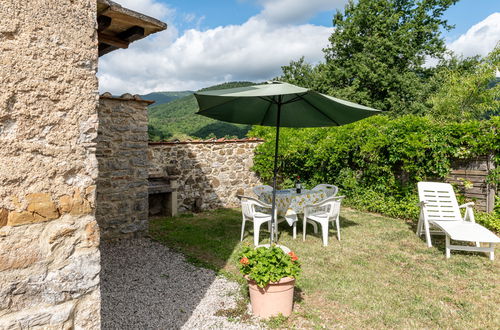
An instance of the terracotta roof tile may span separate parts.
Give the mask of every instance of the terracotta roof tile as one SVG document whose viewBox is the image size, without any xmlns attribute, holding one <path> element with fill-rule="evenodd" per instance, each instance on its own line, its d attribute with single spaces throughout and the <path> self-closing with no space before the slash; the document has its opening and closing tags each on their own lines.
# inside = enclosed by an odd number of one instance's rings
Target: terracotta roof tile
<svg viewBox="0 0 500 330">
<path fill-rule="evenodd" d="M 121 96 L 114 96 L 110 93 L 109 92 L 105 92 L 100 95 L 101 100 L 102 99 L 108 99 L 122 101 L 128 101 L 143 102 L 149 104 L 147 105 L 155 103 L 155 101 L 141 99 L 138 95 L 133 95 L 129 93 L 122 94 Z"/>
<path fill-rule="evenodd" d="M 218 139 L 196 140 L 189 140 L 181 141 L 177 139 L 173 141 L 166 141 L 154 142 L 150 141 L 148 145 L 163 145 L 184 144 L 204 144 L 227 143 L 239 143 L 256 142 L 261 143 L 259 142 L 264 142 L 264 140 L 256 138 L 231 139 L 220 138 Z"/>
</svg>

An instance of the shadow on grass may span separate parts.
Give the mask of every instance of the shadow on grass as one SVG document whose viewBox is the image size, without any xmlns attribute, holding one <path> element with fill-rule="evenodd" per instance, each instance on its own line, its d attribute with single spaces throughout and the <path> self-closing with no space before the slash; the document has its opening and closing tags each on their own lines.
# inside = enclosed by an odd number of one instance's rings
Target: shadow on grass
<svg viewBox="0 0 500 330">
<path fill-rule="evenodd" d="M 446 248 L 445 235 L 444 234 L 432 235 L 431 236 L 432 247 L 429 249 L 435 248 L 439 251 L 445 254 Z M 455 250 L 451 250 L 451 257 L 454 255 L 460 255 L 481 256 L 485 258 L 489 258 L 489 254 L 480 252 L 467 251 Z M 418 224 L 418 221 L 406 220 L 406 223 L 411 232 L 416 235 L 417 228 Z M 451 245 L 475 246 L 475 244 L 471 242 L 457 241 L 451 241 Z M 424 233 L 419 237 L 426 246 L 427 244 L 426 238 Z"/>
<path fill-rule="evenodd" d="M 219 273 L 226 273 L 236 270 L 237 260 L 236 256 L 238 249 L 241 225 L 239 220 L 241 216 L 239 211 L 230 209 L 221 209 L 213 211 L 197 213 L 195 217 L 191 214 L 183 214 L 174 218 L 155 219 L 150 221 L 150 234 L 153 239 L 184 254 L 189 262 L 193 263 L 199 266 L 211 269 Z"/>
<path fill-rule="evenodd" d="M 358 223 L 348 219 L 349 218 L 343 217 L 345 216 L 340 216 L 340 227 L 342 231 L 342 228 L 346 228 L 354 226 L 359 226 L 359 224 Z"/>
<path fill-rule="evenodd" d="M 304 293 L 301 287 L 297 285 L 296 284 L 294 291 L 294 303 L 299 303 L 303 302 L 304 298 L 303 299 Z"/>
<path fill-rule="evenodd" d="M 340 216 L 339 222 L 341 234 L 343 229 L 359 225 L 357 222 L 350 220 L 343 216 Z M 318 224 L 318 232 L 314 233 L 312 225 L 308 223 L 307 232 L 307 236 L 312 236 L 317 238 L 322 239 L 322 232 L 321 225 Z M 302 233 L 303 221 L 303 216 L 301 215 L 297 224 L 297 235 L 299 239 Z M 281 223 L 279 226 L 280 231 L 279 236 L 281 239 L 282 231 L 290 231 L 290 236 L 291 234 L 292 228 L 285 223 Z M 329 238 L 334 237 L 336 238 L 336 227 L 330 222 L 328 227 L 329 233 Z"/>
<path fill-rule="evenodd" d="M 428 249 L 434 248 L 441 252 L 444 255 L 446 251 L 446 244 L 444 235 L 431 235 L 432 247 Z M 479 256 L 489 260 L 489 253 L 469 251 L 455 250 L 451 250 L 451 254 L 450 259 L 452 259 L 454 255 L 462 255 L 471 257 L 477 257 Z M 472 247 L 476 245 L 472 242 L 458 241 L 453 241 L 452 239 L 451 244 L 453 245 L 470 246 Z M 421 238 L 424 243 L 427 244 L 425 236 L 426 235 L 422 235 Z"/>
</svg>

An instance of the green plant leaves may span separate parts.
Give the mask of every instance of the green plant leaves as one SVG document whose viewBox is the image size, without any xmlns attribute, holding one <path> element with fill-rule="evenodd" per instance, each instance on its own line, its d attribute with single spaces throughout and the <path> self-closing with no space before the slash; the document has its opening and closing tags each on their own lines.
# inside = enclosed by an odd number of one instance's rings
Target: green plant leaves
<svg viewBox="0 0 500 330">
<path fill-rule="evenodd" d="M 494 117 L 490 120 L 443 124 L 429 117 L 421 117 L 413 115 L 406 115 L 398 118 L 391 118 L 387 116 L 376 116 L 351 124 L 338 127 L 315 129 L 283 129 L 280 134 L 280 153 L 279 182 L 281 188 L 289 188 L 294 183 L 291 179 L 299 175 L 306 187 L 311 187 L 319 183 L 330 183 L 339 186 L 342 194 L 348 196 L 344 203 L 359 209 L 382 213 L 394 217 L 412 219 L 418 218 L 416 182 L 426 180 L 443 180 L 450 172 L 452 158 L 466 159 L 481 155 L 493 155 L 498 169 L 500 162 L 500 117 Z M 272 162 L 274 155 L 274 129 L 258 127 L 251 131 L 253 136 L 263 137 L 267 142 L 257 147 L 253 170 L 265 181 L 270 182 L 272 178 Z M 500 171 L 493 170 L 487 178 L 490 183 L 499 185 Z"/>
<path fill-rule="evenodd" d="M 301 268 L 300 262 L 297 260 L 293 261 L 291 256 L 284 253 L 282 249 L 273 245 L 271 248 L 261 247 L 254 249 L 247 247 L 243 248 L 239 255 L 240 265 L 240 272 L 256 282 L 259 287 L 265 287 L 271 282 L 276 282 L 285 277 L 297 278 L 300 274 Z"/>
</svg>

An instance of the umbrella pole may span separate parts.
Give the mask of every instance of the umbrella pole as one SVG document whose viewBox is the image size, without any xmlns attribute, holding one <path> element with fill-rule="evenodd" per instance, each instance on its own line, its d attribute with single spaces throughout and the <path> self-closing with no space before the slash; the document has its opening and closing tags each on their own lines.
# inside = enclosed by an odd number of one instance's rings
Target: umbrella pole
<svg viewBox="0 0 500 330">
<path fill-rule="evenodd" d="M 278 158 L 279 136 L 280 123 L 281 103 L 281 97 L 280 95 L 277 105 L 278 108 L 277 113 L 276 138 L 275 145 L 274 170 L 273 181 L 272 209 L 271 232 L 270 244 L 277 243 L 277 223 L 276 200 L 277 181 L 278 163 Z"/>
</svg>

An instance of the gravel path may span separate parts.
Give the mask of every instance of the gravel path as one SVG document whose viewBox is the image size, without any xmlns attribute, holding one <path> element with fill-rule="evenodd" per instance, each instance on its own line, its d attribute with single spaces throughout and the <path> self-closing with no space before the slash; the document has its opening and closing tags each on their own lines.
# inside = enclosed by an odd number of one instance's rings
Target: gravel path
<svg viewBox="0 0 500 330">
<path fill-rule="evenodd" d="M 262 329 L 255 321 L 251 324 L 231 321 L 224 317 L 214 315 L 218 310 L 236 307 L 236 300 L 239 294 L 239 284 L 217 276 L 213 271 L 195 266 L 186 262 L 183 256 L 158 243 L 146 238 L 124 240 L 113 243 L 103 243 L 101 247 L 101 316 L 103 329 Z"/>
</svg>

